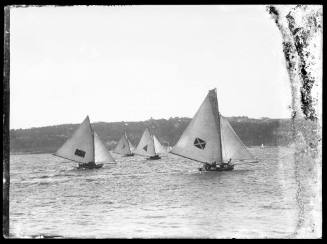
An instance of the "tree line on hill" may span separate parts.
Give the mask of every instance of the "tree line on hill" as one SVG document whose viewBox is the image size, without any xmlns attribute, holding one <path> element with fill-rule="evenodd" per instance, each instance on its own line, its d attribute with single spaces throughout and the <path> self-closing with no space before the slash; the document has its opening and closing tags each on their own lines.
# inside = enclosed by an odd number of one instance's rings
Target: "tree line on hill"
<svg viewBox="0 0 327 244">
<path fill-rule="evenodd" d="M 109 150 L 113 149 L 122 135 L 125 129 L 131 142 L 136 146 L 139 141 L 145 128 L 149 128 L 151 132 L 155 134 L 162 144 L 172 146 L 176 143 L 191 119 L 183 117 L 177 117 L 166 119 L 152 119 L 144 121 L 134 122 L 101 122 L 91 123 L 94 129 Z M 259 146 L 263 144 L 266 146 L 283 146 L 291 143 L 292 134 L 291 127 L 291 121 L 288 119 L 271 119 L 267 118 L 257 119 L 253 119 L 246 117 L 228 117 L 230 124 L 246 146 Z M 54 153 L 72 134 L 78 128 L 79 124 L 64 124 L 62 125 L 48 126 L 44 127 L 25 129 L 14 129 L 10 130 L 10 153 Z"/>
</svg>

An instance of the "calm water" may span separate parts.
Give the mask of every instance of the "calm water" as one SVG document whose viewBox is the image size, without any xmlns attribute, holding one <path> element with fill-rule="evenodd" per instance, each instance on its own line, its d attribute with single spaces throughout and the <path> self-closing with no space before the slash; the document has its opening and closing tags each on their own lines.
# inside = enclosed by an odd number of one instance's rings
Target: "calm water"
<svg viewBox="0 0 327 244">
<path fill-rule="evenodd" d="M 139 156 L 125 158 L 113 153 L 118 162 L 115 166 L 106 165 L 100 170 L 76 170 L 76 163 L 66 162 L 49 154 L 19 155 L 11 155 L 10 162 L 11 171 L 10 202 L 10 232 L 13 236 L 56 235 L 71 237 L 107 238 L 112 237 L 170 238 L 175 237 L 206 238 L 262 238 L 266 237 L 281 238 L 290 236 L 295 230 L 298 209 L 295 201 L 296 187 L 294 176 L 294 164 L 290 157 L 290 150 L 286 148 L 250 148 L 251 152 L 259 159 L 261 163 L 235 166 L 235 171 L 225 172 L 212 172 L 200 173 L 197 169 L 201 164 L 172 155 L 165 156 L 161 160 L 149 161 Z"/>
</svg>

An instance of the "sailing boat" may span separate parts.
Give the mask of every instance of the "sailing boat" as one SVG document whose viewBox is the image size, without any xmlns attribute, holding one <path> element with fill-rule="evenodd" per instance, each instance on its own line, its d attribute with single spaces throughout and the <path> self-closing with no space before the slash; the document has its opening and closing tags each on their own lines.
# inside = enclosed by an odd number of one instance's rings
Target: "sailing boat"
<svg viewBox="0 0 327 244">
<path fill-rule="evenodd" d="M 53 155 L 74 161 L 79 163 L 78 169 L 86 169 L 101 168 L 104 162 L 109 163 L 115 163 L 114 159 L 106 148 L 103 144 L 96 132 L 92 129 L 90 122 L 88 115 L 80 126 L 74 133 Z"/>
<path fill-rule="evenodd" d="M 255 163 L 254 158 L 232 128 L 227 119 L 219 114 L 216 89 L 209 90 L 208 94 L 200 107 L 176 144 L 172 149 L 170 153 L 197 161 L 204 164 L 200 171 L 220 171 L 233 170 L 236 162 L 244 162 L 247 160 L 251 160 Z M 233 159 L 235 162 L 231 163 Z"/>
<path fill-rule="evenodd" d="M 129 140 L 126 134 L 126 132 L 124 132 L 124 133 L 120 139 L 117 145 L 113 151 L 114 152 L 118 154 L 122 154 L 124 156 L 134 156 L 134 153 L 132 151 L 134 148 L 130 141 Z"/>
<path fill-rule="evenodd" d="M 166 154 L 167 152 L 167 148 L 161 144 L 157 137 L 154 134 L 153 137 L 155 149 L 155 151 L 159 154 Z"/>
<path fill-rule="evenodd" d="M 139 143 L 134 152 L 137 154 L 144 156 L 148 156 L 147 160 L 154 160 L 162 158 L 158 155 L 158 154 L 161 149 L 160 147 L 161 145 L 157 138 L 156 139 L 155 135 L 152 135 L 148 129 L 147 127 L 144 131 Z"/>
<path fill-rule="evenodd" d="M 170 145 L 169 147 L 169 142 L 165 141 L 164 144 L 161 144 L 164 149 L 164 152 L 162 153 L 168 154 L 170 151 L 172 147 Z"/>
<path fill-rule="evenodd" d="M 169 143 L 169 142 L 166 141 L 164 146 L 165 148 L 166 153 L 169 153 L 170 152 L 172 148 Z"/>
</svg>

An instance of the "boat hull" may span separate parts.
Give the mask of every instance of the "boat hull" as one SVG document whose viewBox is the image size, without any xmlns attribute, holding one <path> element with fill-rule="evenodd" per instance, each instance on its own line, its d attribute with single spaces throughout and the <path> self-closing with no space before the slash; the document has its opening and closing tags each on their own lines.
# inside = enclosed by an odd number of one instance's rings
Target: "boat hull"
<svg viewBox="0 0 327 244">
<path fill-rule="evenodd" d="M 97 169 L 102 167 L 104 165 L 102 164 L 91 164 L 85 163 L 87 164 L 80 164 L 78 165 L 78 169 Z"/>
<path fill-rule="evenodd" d="M 219 167 L 203 167 L 199 168 L 199 171 L 220 171 L 218 172 L 223 171 L 232 171 L 234 169 L 234 165 L 227 165 L 229 166 Z"/>
<path fill-rule="evenodd" d="M 125 154 L 124 157 L 129 157 L 134 156 L 134 153 L 129 153 L 131 154 Z"/>
<path fill-rule="evenodd" d="M 156 156 L 152 156 L 148 158 L 146 159 L 148 160 L 157 160 L 162 158 L 158 155 L 154 155 Z"/>
</svg>

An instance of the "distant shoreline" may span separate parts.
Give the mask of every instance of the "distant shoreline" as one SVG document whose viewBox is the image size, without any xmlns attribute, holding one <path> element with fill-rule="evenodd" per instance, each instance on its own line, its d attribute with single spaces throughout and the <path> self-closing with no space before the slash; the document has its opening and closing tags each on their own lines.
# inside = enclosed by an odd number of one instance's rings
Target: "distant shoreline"
<svg viewBox="0 0 327 244">
<path fill-rule="evenodd" d="M 19 155 L 34 154 L 51 154 L 54 152 L 10 152 L 9 156 L 10 155 Z"/>
<path fill-rule="evenodd" d="M 10 130 L 10 150 L 12 155 L 32 154 L 51 153 L 56 151 L 73 133 L 77 128 L 79 124 L 68 124 L 30 129 L 16 130 Z M 246 117 L 226 117 L 229 121 L 235 132 L 246 146 L 252 146 L 269 145 L 273 146 L 282 145 L 286 145 L 292 141 L 291 121 L 275 119 L 253 119 Z M 142 121 L 140 122 L 128 122 L 128 135 L 132 144 L 137 145 L 142 134 L 145 128 L 151 125 L 152 131 L 158 138 L 161 143 L 166 143 L 170 145 L 175 145 L 191 120 L 190 118 L 182 117 L 176 117 L 174 118 Z M 102 122 L 100 123 L 92 123 L 94 129 L 98 134 L 108 150 L 112 150 L 116 145 L 120 138 L 121 134 L 125 127 L 125 122 L 108 123 Z M 312 130 L 316 127 L 307 122 L 303 128 Z"/>
</svg>

